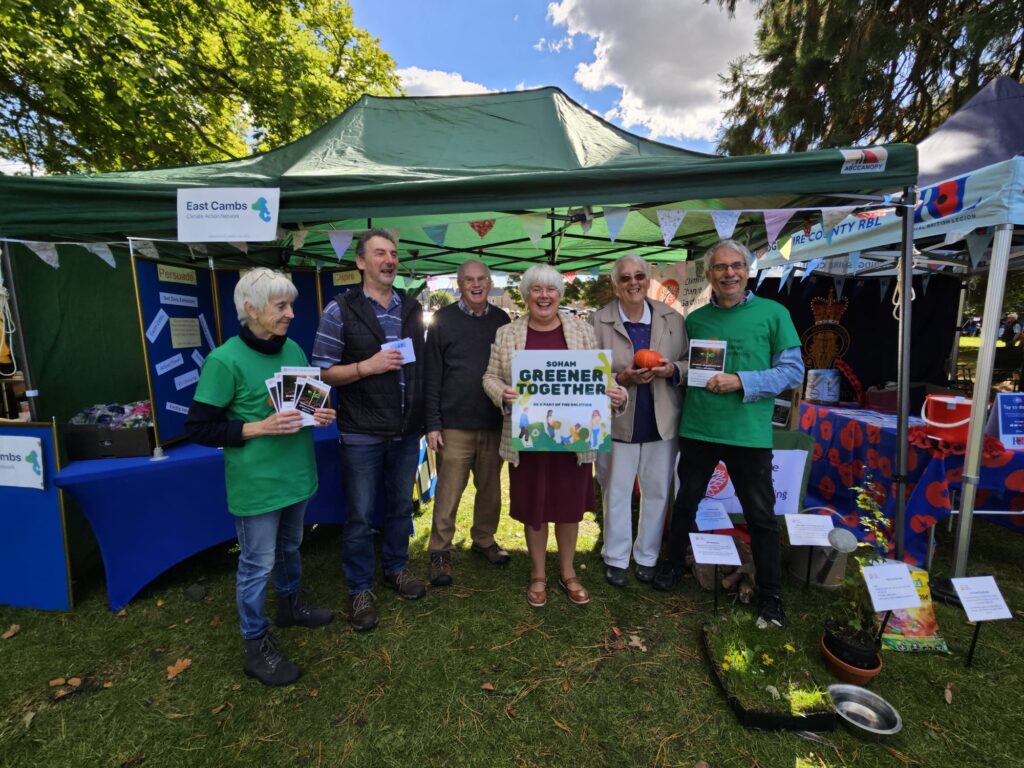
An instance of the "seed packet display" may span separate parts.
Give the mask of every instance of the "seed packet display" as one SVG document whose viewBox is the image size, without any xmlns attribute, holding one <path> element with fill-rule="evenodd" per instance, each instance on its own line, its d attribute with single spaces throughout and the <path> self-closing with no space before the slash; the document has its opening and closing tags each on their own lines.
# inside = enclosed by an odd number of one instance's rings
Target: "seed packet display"
<svg viewBox="0 0 1024 768">
<path fill-rule="evenodd" d="M 315 420 L 313 415 L 316 410 L 325 406 L 330 392 L 330 386 L 315 378 L 298 378 L 295 395 L 295 408 L 302 414 L 302 425 L 315 425 Z"/>
<path fill-rule="evenodd" d="M 297 394 L 297 383 L 300 378 L 310 378 L 319 379 L 321 370 L 317 367 L 290 367 L 286 366 L 281 369 L 280 374 L 282 383 L 281 392 L 281 402 L 282 408 L 294 408 Z"/>
</svg>

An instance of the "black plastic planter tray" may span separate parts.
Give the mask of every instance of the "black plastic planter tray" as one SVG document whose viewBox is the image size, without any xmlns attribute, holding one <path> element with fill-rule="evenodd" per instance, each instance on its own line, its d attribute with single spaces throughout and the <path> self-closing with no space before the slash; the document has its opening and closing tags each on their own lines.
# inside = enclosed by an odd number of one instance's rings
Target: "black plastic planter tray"
<svg viewBox="0 0 1024 768">
<path fill-rule="evenodd" d="M 701 639 L 705 657 L 727 701 L 736 714 L 739 721 L 744 727 L 766 730 L 786 730 L 819 732 L 832 730 L 836 728 L 838 720 L 835 712 L 822 712 L 801 716 L 752 709 L 748 709 L 730 692 L 713 656 L 705 627 L 701 631 Z"/>
</svg>

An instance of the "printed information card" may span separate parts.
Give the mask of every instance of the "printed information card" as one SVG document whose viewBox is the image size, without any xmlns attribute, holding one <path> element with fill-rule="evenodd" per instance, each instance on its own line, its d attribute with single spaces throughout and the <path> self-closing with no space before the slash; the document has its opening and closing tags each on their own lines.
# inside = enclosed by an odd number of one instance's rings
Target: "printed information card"
<svg viewBox="0 0 1024 768">
<path fill-rule="evenodd" d="M 995 581 L 994 577 L 990 576 L 951 578 L 951 580 L 969 620 L 975 622 L 1011 619 L 1012 615 Z"/>
<path fill-rule="evenodd" d="M 863 576 L 876 612 L 882 612 L 921 607 L 921 601 L 911 576 L 909 569 L 905 563 L 895 561 L 863 568 Z"/>
<path fill-rule="evenodd" d="M 725 363 L 727 347 L 727 342 L 723 340 L 705 340 L 691 339 L 689 349 L 689 371 L 687 381 L 687 386 L 703 388 L 712 377 L 725 371 Z"/>
<path fill-rule="evenodd" d="M 831 548 L 828 536 L 834 527 L 831 515 L 803 514 L 788 514 L 784 516 L 791 546 L 818 546 Z"/>
<path fill-rule="evenodd" d="M 729 565 L 740 566 L 741 562 L 734 538 L 728 535 L 723 535 L 699 533 L 690 533 L 689 535 L 695 561 L 700 564 L 717 565 Z"/>
</svg>

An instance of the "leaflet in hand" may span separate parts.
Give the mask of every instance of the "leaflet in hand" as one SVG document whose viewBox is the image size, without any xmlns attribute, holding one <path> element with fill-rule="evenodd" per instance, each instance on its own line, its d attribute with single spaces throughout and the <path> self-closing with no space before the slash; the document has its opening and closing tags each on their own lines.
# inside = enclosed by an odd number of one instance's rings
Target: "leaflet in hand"
<svg viewBox="0 0 1024 768">
<path fill-rule="evenodd" d="M 295 409 L 301 413 L 303 426 L 311 426 L 315 424 L 313 413 L 319 408 L 325 407 L 330 393 L 330 386 L 320 380 L 320 367 L 283 367 L 280 372 L 265 381 L 271 403 L 276 412 Z"/>
<path fill-rule="evenodd" d="M 416 361 L 415 352 L 411 337 L 406 337 L 395 341 L 390 341 L 381 345 L 382 350 L 394 349 L 400 351 L 403 357 L 403 366 Z"/>
<path fill-rule="evenodd" d="M 718 374 L 725 372 L 725 366 L 727 342 L 723 340 L 705 340 L 691 339 L 689 343 L 689 369 L 687 381 L 687 386 L 703 388 L 711 378 Z"/>
</svg>

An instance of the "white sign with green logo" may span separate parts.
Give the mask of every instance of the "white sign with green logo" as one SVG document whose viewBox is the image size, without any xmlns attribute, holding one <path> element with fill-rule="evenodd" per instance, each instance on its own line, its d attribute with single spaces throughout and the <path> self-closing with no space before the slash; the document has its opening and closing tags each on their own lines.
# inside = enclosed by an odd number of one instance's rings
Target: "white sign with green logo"
<svg viewBox="0 0 1024 768">
<path fill-rule="evenodd" d="M 44 477 L 42 444 L 40 438 L 10 436 L 0 436 L 0 486 L 20 487 L 44 490 Z"/>
<path fill-rule="evenodd" d="M 177 193 L 177 210 L 178 240 L 184 242 L 264 242 L 276 240 L 280 193 L 280 188 L 178 188 Z"/>
<path fill-rule="evenodd" d="M 512 364 L 513 385 L 518 394 L 512 409 L 512 449 L 520 451 L 557 452 L 611 451 L 611 406 L 607 391 L 612 384 L 611 350 L 572 350 L 567 351 L 521 351 L 514 354 Z"/>
</svg>

